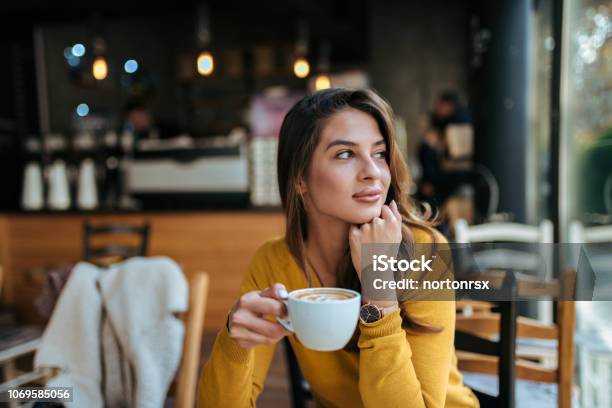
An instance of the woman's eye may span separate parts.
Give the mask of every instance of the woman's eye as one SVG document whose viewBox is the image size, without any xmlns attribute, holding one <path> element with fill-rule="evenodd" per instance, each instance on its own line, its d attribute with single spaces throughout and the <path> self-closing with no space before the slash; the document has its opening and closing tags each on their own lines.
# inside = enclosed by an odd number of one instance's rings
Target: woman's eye
<svg viewBox="0 0 612 408">
<path fill-rule="evenodd" d="M 387 154 L 387 152 L 385 151 L 379 151 L 381 152 L 376 152 L 375 155 L 380 158 L 386 158 Z"/>
<path fill-rule="evenodd" d="M 355 155 L 352 151 L 345 150 L 338 153 L 337 153 L 335 157 L 339 159 L 347 159 Z M 378 158 L 386 158 L 387 152 L 385 151 L 379 151 L 381 152 L 376 152 L 375 155 Z"/>
<path fill-rule="evenodd" d="M 341 151 L 343 152 L 339 152 L 336 156 L 336 158 L 343 159 L 347 159 L 352 156 L 352 152 L 350 151 Z"/>
</svg>

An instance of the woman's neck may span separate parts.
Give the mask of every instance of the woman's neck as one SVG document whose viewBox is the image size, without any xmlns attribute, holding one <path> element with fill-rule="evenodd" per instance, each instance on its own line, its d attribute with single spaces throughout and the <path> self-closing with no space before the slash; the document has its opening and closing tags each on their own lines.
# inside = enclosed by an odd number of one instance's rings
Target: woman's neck
<svg viewBox="0 0 612 408">
<path fill-rule="evenodd" d="M 309 215 L 308 220 L 308 238 L 305 244 L 306 257 L 306 264 L 315 269 L 315 272 L 324 287 L 337 286 L 337 280 L 336 271 L 348 246 L 348 240 L 349 224 L 336 218 L 325 216 Z"/>
</svg>

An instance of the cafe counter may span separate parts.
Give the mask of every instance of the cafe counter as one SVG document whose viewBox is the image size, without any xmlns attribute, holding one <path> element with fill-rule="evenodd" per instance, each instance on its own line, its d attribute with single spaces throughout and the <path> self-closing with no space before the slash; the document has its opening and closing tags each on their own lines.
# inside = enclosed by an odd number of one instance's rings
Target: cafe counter
<svg viewBox="0 0 612 408">
<path fill-rule="evenodd" d="M 268 239 L 284 233 L 284 214 L 279 211 L 212 211 L 210 212 L 108 213 L 85 214 L 81 213 L 29 213 L 0 214 L 0 264 L 3 269 L 3 281 L 0 285 L 2 303 L 15 309 L 21 318 L 32 323 L 40 320 L 33 306 L 42 286 L 45 270 L 80 260 L 83 255 L 83 226 L 86 221 L 92 224 L 128 223 L 133 224 L 149 223 L 150 228 L 148 256 L 162 255 L 169 256 L 181 265 L 186 276 L 197 271 L 206 271 L 211 276 L 205 322 L 205 330 L 216 330 L 224 324 L 227 313 L 238 296 L 239 286 L 248 266 L 251 257 L 259 246 Z"/>
</svg>

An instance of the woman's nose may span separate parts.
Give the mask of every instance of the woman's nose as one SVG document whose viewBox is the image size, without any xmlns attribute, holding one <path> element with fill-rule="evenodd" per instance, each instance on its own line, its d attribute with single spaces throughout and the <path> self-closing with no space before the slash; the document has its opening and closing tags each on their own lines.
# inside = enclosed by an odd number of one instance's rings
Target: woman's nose
<svg viewBox="0 0 612 408">
<path fill-rule="evenodd" d="M 381 170 L 374 159 L 375 158 L 369 157 L 365 157 L 361 162 L 360 179 L 376 179 L 380 178 Z"/>
</svg>

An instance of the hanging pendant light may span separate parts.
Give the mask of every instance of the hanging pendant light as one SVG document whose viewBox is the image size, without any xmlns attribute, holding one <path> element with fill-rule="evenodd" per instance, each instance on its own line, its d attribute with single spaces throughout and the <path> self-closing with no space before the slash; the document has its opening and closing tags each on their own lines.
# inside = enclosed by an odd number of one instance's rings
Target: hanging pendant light
<svg viewBox="0 0 612 408">
<path fill-rule="evenodd" d="M 103 80 L 107 77 L 108 73 L 108 65 L 105 58 L 101 56 L 95 59 L 93 63 L 92 68 L 93 77 L 97 80 Z"/>
<path fill-rule="evenodd" d="M 325 74 L 319 74 L 316 79 L 315 82 L 315 90 L 319 91 L 320 90 L 327 89 L 331 87 L 331 80 L 329 76 Z"/>
<path fill-rule="evenodd" d="M 329 74 L 330 70 L 330 43 L 326 41 L 320 44 L 319 51 L 317 68 L 318 74 L 316 78 L 314 86 L 316 91 L 330 88 L 332 86 L 331 82 L 331 78 Z"/>
<path fill-rule="evenodd" d="M 103 80 L 107 77 L 108 73 L 108 65 L 107 61 L 105 57 L 106 47 L 106 43 L 102 37 L 95 37 L 93 43 L 93 50 L 95 57 L 92 66 L 92 71 L 93 77 L 97 80 Z"/>
<path fill-rule="evenodd" d="M 211 36 L 208 5 L 202 4 L 198 7 L 197 28 L 197 44 L 199 51 L 196 62 L 196 68 L 199 75 L 204 76 L 210 76 L 214 72 L 215 66 L 214 58 L 212 52 L 208 49 L 211 41 Z"/>
<path fill-rule="evenodd" d="M 306 78 L 310 72 L 310 66 L 306 58 L 300 57 L 295 60 L 293 70 L 294 70 L 294 74 L 299 78 Z"/>
<path fill-rule="evenodd" d="M 308 50 L 308 24 L 304 21 L 300 21 L 298 25 L 298 36 L 295 50 L 296 58 L 293 65 L 293 71 L 297 78 L 305 78 L 309 76 L 310 70 L 310 64 L 307 58 Z"/>
<path fill-rule="evenodd" d="M 197 61 L 197 70 L 200 75 L 204 76 L 208 76 L 212 74 L 214 70 L 214 59 L 211 53 L 207 51 L 201 51 L 198 56 Z"/>
</svg>

